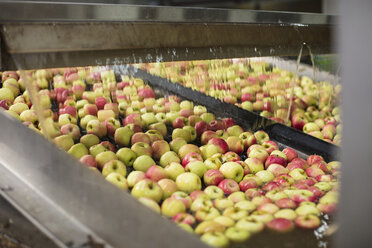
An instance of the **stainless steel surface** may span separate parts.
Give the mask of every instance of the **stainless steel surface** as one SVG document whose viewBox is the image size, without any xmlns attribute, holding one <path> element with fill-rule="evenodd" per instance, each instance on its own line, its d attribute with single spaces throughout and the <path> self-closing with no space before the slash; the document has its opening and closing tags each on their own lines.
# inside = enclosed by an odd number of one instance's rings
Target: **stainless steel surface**
<svg viewBox="0 0 372 248">
<path fill-rule="evenodd" d="M 93 4 L 73 3 L 54 3 L 2 1 L 0 4 L 0 22 L 4 22 L 25 21 L 30 22 L 49 21 L 64 21 L 68 22 L 81 21 L 87 21 L 91 22 L 102 21 L 137 22 L 151 22 L 194 23 L 223 23 L 268 24 L 286 24 L 302 26 L 305 25 L 329 25 L 336 24 L 336 16 L 311 13 L 301 13 L 285 12 L 224 9 L 197 8 L 185 7 L 142 6 L 134 5 Z"/>
<path fill-rule="evenodd" d="M 47 141 L 44 137 L 25 127 L 18 121 L 11 118 L 0 111 L 0 181 L 1 195 L 11 203 L 60 247 L 192 247 L 206 247 L 197 237 L 182 230 L 166 219 L 141 204 L 124 191 L 109 183 L 98 173 L 91 170 Z"/>
<path fill-rule="evenodd" d="M 340 210 L 338 216 L 340 224 L 340 228 L 337 243 L 337 247 L 343 248 L 356 247 L 360 248 L 371 247 L 372 239 L 370 222 L 371 218 L 372 200 L 370 194 L 372 183 L 371 177 L 372 173 L 371 160 L 372 134 L 371 130 L 372 118 L 371 110 L 372 102 L 371 94 L 372 90 L 371 77 L 372 49 L 371 51 L 372 37 L 371 29 L 372 25 L 372 1 L 360 0 L 352 1 L 342 0 L 340 4 L 341 22 L 338 37 L 340 41 L 338 48 L 341 56 L 341 75 L 343 83 L 343 96 L 342 101 L 344 125 L 342 160 L 342 176 Z"/>
<path fill-rule="evenodd" d="M 336 17 L 318 14 L 215 9 L 163 7 L 151 7 L 124 5 L 41 3 L 22 3 L 7 2 L 0 4 L 0 31 L 6 45 L 9 59 L 4 61 L 6 68 L 20 67 L 26 69 L 32 68 L 124 63 L 225 58 L 261 56 L 296 55 L 301 45 L 305 42 L 311 47 L 314 54 L 331 53 L 332 30 L 336 22 Z"/>
<path fill-rule="evenodd" d="M 0 196 L 0 248 L 1 246 L 1 239 L 9 237 L 9 239 L 15 243 L 26 245 L 29 247 L 38 248 L 56 248 L 57 246 L 41 232 L 6 200 Z"/>
</svg>

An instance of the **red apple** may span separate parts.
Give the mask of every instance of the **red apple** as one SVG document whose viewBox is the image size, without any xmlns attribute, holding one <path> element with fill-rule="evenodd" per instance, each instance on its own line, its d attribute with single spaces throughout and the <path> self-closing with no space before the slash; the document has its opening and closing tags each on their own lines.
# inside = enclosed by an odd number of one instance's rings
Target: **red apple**
<svg viewBox="0 0 372 248">
<path fill-rule="evenodd" d="M 223 179 L 218 185 L 219 188 L 223 190 L 226 195 L 229 195 L 240 190 L 238 183 L 236 182 L 232 179 Z"/>
</svg>

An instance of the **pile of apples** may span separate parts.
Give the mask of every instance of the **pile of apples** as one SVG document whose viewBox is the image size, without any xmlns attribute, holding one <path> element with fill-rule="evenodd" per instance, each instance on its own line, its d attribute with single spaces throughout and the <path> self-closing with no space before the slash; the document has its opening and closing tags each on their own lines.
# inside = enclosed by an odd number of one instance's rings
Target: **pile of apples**
<svg viewBox="0 0 372 248">
<path fill-rule="evenodd" d="M 81 161 L 85 165 L 101 174 L 108 181 L 128 192 L 146 206 L 167 217 L 185 230 L 201 236 L 201 240 L 212 246 L 225 247 L 234 242 L 243 242 L 266 228 L 275 232 L 289 232 L 295 228 L 314 229 L 320 227 L 322 216 L 334 213 L 338 199 L 338 176 L 340 163 L 336 161 L 327 163 L 320 155 L 310 155 L 307 159 L 299 158 L 297 152 L 290 148 L 280 150 L 278 144 L 270 139 L 265 131 L 250 132 L 237 125 L 232 118 L 218 118 L 204 107 L 172 95 L 156 98 L 153 89 L 138 78 L 123 76 L 121 81 L 117 83 L 114 71 L 91 67 L 26 71 L 22 78 L 18 72 L 5 72 L 1 73 L 0 107 L 32 129 L 51 138 L 56 145 Z M 45 119 L 45 128 L 41 129 L 24 80 L 28 80 L 36 86 L 39 100 Z"/>
<path fill-rule="evenodd" d="M 315 82 L 307 76 L 297 77 L 293 88 L 294 75 L 288 71 L 279 69 L 261 61 L 245 59 L 223 59 L 221 60 L 207 60 L 203 61 L 155 63 L 136 65 L 154 74 L 166 78 L 172 81 L 202 92 L 228 103 L 234 104 L 246 110 L 258 112 L 263 116 L 295 128 L 325 141 L 340 145 L 342 128 L 340 107 L 338 107 L 341 85 L 334 86 L 328 82 Z M 291 108 L 289 107 L 291 95 L 293 100 Z M 287 117 L 290 108 L 289 118 Z"/>
</svg>

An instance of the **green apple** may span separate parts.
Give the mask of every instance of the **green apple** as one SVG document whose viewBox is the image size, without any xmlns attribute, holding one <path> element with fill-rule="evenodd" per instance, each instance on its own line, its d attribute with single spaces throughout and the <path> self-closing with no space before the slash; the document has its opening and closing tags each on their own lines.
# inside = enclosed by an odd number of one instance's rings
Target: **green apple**
<svg viewBox="0 0 372 248">
<path fill-rule="evenodd" d="M 138 142 L 134 144 L 133 144 L 131 148 L 131 150 L 135 153 L 137 157 L 143 155 L 147 155 L 152 156 L 153 152 L 151 147 L 148 143 L 142 142 Z"/>
<path fill-rule="evenodd" d="M 80 139 L 80 143 L 84 144 L 89 150 L 92 146 L 99 144 L 100 142 L 99 138 L 96 135 L 92 134 L 87 134 L 83 136 Z"/>
<path fill-rule="evenodd" d="M 60 115 L 58 119 L 58 123 L 61 127 L 62 126 L 69 123 L 77 124 L 77 119 L 69 114 L 65 113 L 65 114 Z"/>
<path fill-rule="evenodd" d="M 178 199 L 174 198 L 168 198 L 164 200 L 161 207 L 161 212 L 164 216 L 171 217 L 175 216 L 176 214 L 181 213 L 186 211 L 186 208 L 182 201 Z"/>
<path fill-rule="evenodd" d="M 163 199 L 166 199 L 170 197 L 173 193 L 178 191 L 178 188 L 176 182 L 171 179 L 165 178 L 158 181 L 158 185 L 162 188 L 163 192 Z"/>
<path fill-rule="evenodd" d="M 238 183 L 241 181 L 244 175 L 244 171 L 242 166 L 239 164 L 235 162 L 229 162 L 222 164 L 219 170 L 221 171 L 225 178 L 230 179 L 232 179 Z"/>
<path fill-rule="evenodd" d="M 211 113 L 204 113 L 199 117 L 203 118 L 201 119 L 207 123 L 209 123 L 214 120 L 215 120 L 215 115 Z"/>
<path fill-rule="evenodd" d="M 135 184 L 143 179 L 147 178 L 146 177 L 145 173 L 141 171 L 134 171 L 130 172 L 127 178 L 127 180 L 129 188 L 132 188 Z"/>
<path fill-rule="evenodd" d="M 203 159 L 206 160 L 216 154 L 220 154 L 219 153 L 220 150 L 218 146 L 212 144 L 208 144 L 201 147 L 200 146 L 201 154 Z"/>
<path fill-rule="evenodd" d="M 178 162 L 171 162 L 170 164 L 166 165 L 164 169 L 165 169 L 166 172 L 168 177 L 173 180 L 175 181 L 177 177 L 181 174 L 185 172 L 184 167 Z"/>
<path fill-rule="evenodd" d="M 131 192 L 132 196 L 136 198 L 146 197 L 151 199 L 157 202 L 158 203 L 160 202 L 163 196 L 163 194 L 162 190 L 158 184 L 154 182 L 149 179 L 143 179 L 135 184 Z"/>
<path fill-rule="evenodd" d="M 180 148 L 185 145 L 187 144 L 186 140 L 180 137 L 174 139 L 169 143 L 171 150 L 178 154 Z"/>
<path fill-rule="evenodd" d="M 85 146 L 85 145 L 81 143 L 78 143 L 74 145 L 68 150 L 68 153 L 72 155 L 78 159 L 79 159 L 83 156 L 88 154 L 88 150 Z"/>
<path fill-rule="evenodd" d="M 160 122 L 156 122 L 158 123 L 154 123 L 149 126 L 149 130 L 155 130 L 159 131 L 162 135 L 163 137 L 167 135 L 167 128 L 165 124 L 166 123 Z"/>
<path fill-rule="evenodd" d="M 186 171 L 191 172 L 195 174 L 201 178 L 205 173 L 207 170 L 207 168 L 203 161 L 190 161 L 185 168 Z"/>
<path fill-rule="evenodd" d="M 163 167 L 167 167 L 165 166 L 169 165 L 174 162 L 176 163 L 180 163 L 181 161 L 177 154 L 175 152 L 171 151 L 168 151 L 164 153 L 160 158 L 159 164 Z"/>
<path fill-rule="evenodd" d="M 245 230 L 253 234 L 261 232 L 264 228 L 264 224 L 261 222 L 256 220 L 250 216 L 249 217 L 245 217 L 241 219 L 236 223 L 236 227 L 240 229 Z"/>
<path fill-rule="evenodd" d="M 127 126 L 124 127 L 116 128 L 114 136 L 115 142 L 115 143 L 121 146 L 126 146 L 126 147 L 130 146 L 131 142 L 131 137 L 133 136 L 134 132 Z"/>
<path fill-rule="evenodd" d="M 135 160 L 137 157 L 136 153 L 129 148 L 125 147 L 120 149 L 116 152 L 116 155 L 120 161 L 124 163 L 127 166 L 133 166 L 133 164 Z"/>
<path fill-rule="evenodd" d="M 113 172 L 115 172 L 125 177 L 127 173 L 127 170 L 125 164 L 118 160 L 110 160 L 104 165 L 102 171 L 102 175 L 105 177 L 109 174 Z"/>
<path fill-rule="evenodd" d="M 99 119 L 95 116 L 91 115 L 87 115 L 85 116 L 81 119 L 80 120 L 80 127 L 84 129 L 86 129 L 86 127 L 89 121 L 93 120 L 97 120 Z"/>
<path fill-rule="evenodd" d="M 74 145 L 74 141 L 72 137 L 72 135 L 60 135 L 62 136 L 55 137 L 54 140 L 55 144 L 59 147 L 66 151 L 67 151 Z"/>
<path fill-rule="evenodd" d="M 223 216 L 220 216 L 216 217 L 213 221 L 218 223 L 223 226 L 227 228 L 230 227 L 234 226 L 235 225 L 235 221 L 229 217 L 225 216 L 221 215 Z M 219 200 L 223 200 L 225 199 L 221 199 Z"/>
<path fill-rule="evenodd" d="M 173 130 L 172 135 L 172 140 L 177 139 L 175 138 L 180 138 L 184 139 L 187 143 L 191 142 L 191 132 L 189 130 L 178 128 L 177 128 Z"/>
<path fill-rule="evenodd" d="M 204 190 L 205 193 L 209 196 L 211 200 L 217 199 L 221 199 L 224 198 L 225 194 L 224 194 L 223 190 L 216 186 L 214 186 L 210 185 L 212 186 L 207 186 Z"/>
<path fill-rule="evenodd" d="M 290 220 L 294 220 L 297 216 L 296 212 L 294 210 L 290 209 L 281 209 L 275 213 L 274 216 L 276 218 L 284 218 Z"/>
<path fill-rule="evenodd" d="M 217 232 L 222 232 L 225 230 L 225 226 L 221 224 L 211 220 L 207 220 L 200 223 L 195 229 L 195 233 L 200 235 L 203 234 L 210 232 L 214 232 L 219 231 Z"/>
<path fill-rule="evenodd" d="M 190 193 L 197 190 L 201 190 L 201 181 L 200 177 L 193 173 L 189 172 L 185 172 L 185 173 L 179 175 L 176 179 L 176 183 L 179 189 L 179 190 L 184 191 L 184 192 L 189 194 Z"/>
<path fill-rule="evenodd" d="M 16 112 L 19 116 L 23 111 L 28 110 L 29 110 L 29 108 L 27 104 L 23 103 L 16 103 L 12 105 L 9 108 L 9 110 Z"/>
<path fill-rule="evenodd" d="M 144 122 L 147 127 L 148 127 L 152 124 L 157 122 L 157 120 L 154 114 L 155 113 L 145 113 L 141 115 L 141 118 Z"/>
<path fill-rule="evenodd" d="M 227 247 L 229 244 L 229 239 L 221 232 L 207 232 L 201 236 L 201 240 L 210 246 L 215 247 Z"/>
<path fill-rule="evenodd" d="M 229 227 L 225 232 L 225 236 L 230 240 L 233 242 L 243 242 L 249 239 L 250 237 L 250 232 L 247 231 L 247 230 L 236 228 L 238 227 Z"/>
<path fill-rule="evenodd" d="M 89 152 L 92 156 L 96 157 L 99 154 L 103 152 L 108 151 L 106 147 L 105 147 L 101 144 L 97 144 L 92 146 L 89 148 Z"/>
<path fill-rule="evenodd" d="M 7 88 L 0 88 L 0 101 L 6 99 L 12 102 L 14 101 L 14 96 L 13 92 L 9 89 Z"/>
<path fill-rule="evenodd" d="M 253 111 L 253 103 L 249 101 L 244 101 L 243 103 L 242 101 L 241 108 L 243 108 L 245 110 L 249 111 Z"/>
<path fill-rule="evenodd" d="M 120 174 L 115 172 L 111 172 L 111 173 L 107 175 L 105 179 L 110 182 L 122 189 L 127 190 L 128 188 L 127 180 L 126 180 L 124 176 Z"/>
<path fill-rule="evenodd" d="M 115 153 L 111 151 L 103 151 L 96 155 L 97 167 L 101 169 L 102 169 L 104 165 L 108 162 L 112 160 L 117 160 L 117 157 Z"/>
<path fill-rule="evenodd" d="M 192 142 L 196 140 L 197 136 L 196 129 L 194 127 L 190 126 L 184 126 L 183 129 L 189 131 L 191 136 L 190 139 L 191 140 L 187 142 Z"/>
<path fill-rule="evenodd" d="M 260 171 L 255 174 L 257 176 L 261 179 L 263 183 L 272 182 L 270 181 L 274 180 L 275 176 L 270 171 L 262 170 L 264 171 Z"/>
<path fill-rule="evenodd" d="M 138 171 L 141 171 L 146 172 L 148 168 L 154 165 L 156 165 L 155 161 L 149 156 L 147 155 L 142 155 L 138 157 L 137 157 L 134 162 L 133 164 L 133 168 Z"/>
</svg>

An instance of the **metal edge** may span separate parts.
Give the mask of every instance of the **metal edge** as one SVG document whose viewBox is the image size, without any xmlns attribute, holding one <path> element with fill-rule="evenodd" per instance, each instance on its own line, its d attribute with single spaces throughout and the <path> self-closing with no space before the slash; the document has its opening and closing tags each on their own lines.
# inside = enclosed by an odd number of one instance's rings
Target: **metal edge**
<svg viewBox="0 0 372 248">
<path fill-rule="evenodd" d="M 272 23 L 298 25 L 333 25 L 337 23 L 337 17 L 332 15 L 296 12 L 260 11 L 228 9 L 219 9 L 188 7 L 143 6 L 139 5 L 109 4 L 77 3 L 26 2 L 0 1 L 0 22 L 27 21 L 103 21 L 134 21 L 157 22 L 178 22 L 237 23 L 264 23 L 268 24 Z"/>
<path fill-rule="evenodd" d="M 99 174 L 91 170 L 66 153 L 50 143 L 43 137 L 25 126 L 17 120 L 0 111 L 0 147 L 0 161 L 1 174 L 0 186 L 4 189 L 1 195 L 5 196 L 35 224 L 41 228 L 48 236 L 59 242 L 60 247 L 127 247 L 149 247 L 153 246 L 166 247 L 194 247 L 208 247 L 196 236 L 179 229 L 175 224 L 144 206 L 124 191 L 109 183 Z"/>
</svg>

